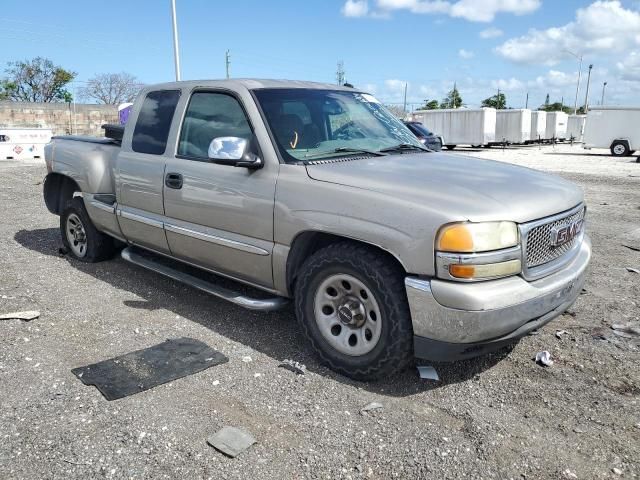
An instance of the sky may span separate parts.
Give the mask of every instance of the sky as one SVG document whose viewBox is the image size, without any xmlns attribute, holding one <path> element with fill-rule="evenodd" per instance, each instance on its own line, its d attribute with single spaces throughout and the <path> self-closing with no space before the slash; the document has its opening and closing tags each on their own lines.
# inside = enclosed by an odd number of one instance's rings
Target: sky
<svg viewBox="0 0 640 480">
<path fill-rule="evenodd" d="M 478 106 L 482 99 L 504 91 L 510 108 L 523 108 L 529 93 L 528 107 L 535 108 L 544 103 L 545 97 L 574 106 L 579 63 L 577 56 L 583 55 L 582 79 L 577 105 L 585 103 L 587 66 L 593 64 L 589 105 L 600 104 L 603 82 L 607 82 L 605 104 L 640 104 L 640 0 L 309 0 L 176 0 L 183 79 L 225 78 L 225 51 L 230 50 L 231 77 L 296 79 L 336 83 L 337 61 L 343 61 L 347 81 L 371 93 L 384 103 L 402 103 L 406 83 L 408 104 L 421 104 L 426 99 L 442 99 L 455 83 L 468 107 Z M 7 62 L 42 56 L 67 69 L 77 72 L 76 89 L 96 73 L 129 72 L 146 84 L 175 80 L 169 0 L 122 0 L 98 1 L 3 0 L 0 14 L 0 77 Z"/>
</svg>

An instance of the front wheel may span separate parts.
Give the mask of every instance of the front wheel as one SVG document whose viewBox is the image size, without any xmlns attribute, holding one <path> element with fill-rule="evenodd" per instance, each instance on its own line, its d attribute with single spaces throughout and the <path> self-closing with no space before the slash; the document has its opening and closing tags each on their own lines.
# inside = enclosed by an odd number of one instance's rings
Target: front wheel
<svg viewBox="0 0 640 480">
<path fill-rule="evenodd" d="M 412 341 L 413 336 L 411 319 L 404 284 L 404 272 L 392 259 L 370 247 L 347 242 L 327 246 L 305 261 L 295 286 L 296 315 L 303 332 L 322 361 L 335 371 L 358 380 L 372 380 L 390 375 L 406 367 L 413 357 Z"/>
<path fill-rule="evenodd" d="M 68 252 L 79 261 L 88 263 L 92 263 L 107 259 L 113 255 L 115 249 L 114 242 L 112 238 L 98 231 L 89 217 L 81 197 L 75 197 L 68 201 L 60 218 L 60 227 L 63 243 Z"/>
</svg>

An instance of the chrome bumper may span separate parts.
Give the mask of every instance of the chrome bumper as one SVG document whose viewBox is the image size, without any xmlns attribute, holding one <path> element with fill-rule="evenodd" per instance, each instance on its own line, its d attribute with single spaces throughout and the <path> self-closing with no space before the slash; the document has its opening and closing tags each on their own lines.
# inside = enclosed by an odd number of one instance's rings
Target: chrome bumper
<svg viewBox="0 0 640 480">
<path fill-rule="evenodd" d="M 573 260 L 556 273 L 529 283 L 520 276 L 475 283 L 460 283 L 433 279 L 429 280 L 407 277 L 405 282 L 415 336 L 449 344 L 472 344 L 504 338 L 512 338 L 517 331 L 528 332 L 524 326 L 531 321 L 531 329 L 537 328 L 558 316 L 571 306 L 581 292 L 586 276 L 587 267 L 591 257 L 591 243 L 589 237 L 585 235 L 579 251 Z"/>
</svg>

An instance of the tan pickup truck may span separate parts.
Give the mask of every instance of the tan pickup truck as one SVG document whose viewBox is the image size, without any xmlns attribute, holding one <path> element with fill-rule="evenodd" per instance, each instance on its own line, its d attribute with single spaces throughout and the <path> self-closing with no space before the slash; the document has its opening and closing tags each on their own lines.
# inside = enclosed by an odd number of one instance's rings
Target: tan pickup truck
<svg viewBox="0 0 640 480">
<path fill-rule="evenodd" d="M 45 150 L 48 173 L 43 192 L 48 209 L 59 216 L 62 239 L 69 252 L 80 261 L 93 262 L 110 258 L 120 246 L 126 260 L 248 308 L 267 310 L 279 308 L 293 298 L 299 327 L 323 362 L 339 372 L 360 380 L 392 375 L 416 357 L 434 360 L 451 360 L 475 356 L 501 347 L 546 324 L 571 306 L 581 291 L 592 249 L 584 230 L 586 209 L 581 189 L 559 177 L 503 163 L 429 151 L 371 95 L 354 89 L 306 82 L 260 80 L 180 81 L 148 87 L 137 98 L 125 129 L 108 127 L 108 138 L 55 137 Z M 247 296 L 178 267 L 184 263 L 255 287 L 269 294 Z"/>
</svg>

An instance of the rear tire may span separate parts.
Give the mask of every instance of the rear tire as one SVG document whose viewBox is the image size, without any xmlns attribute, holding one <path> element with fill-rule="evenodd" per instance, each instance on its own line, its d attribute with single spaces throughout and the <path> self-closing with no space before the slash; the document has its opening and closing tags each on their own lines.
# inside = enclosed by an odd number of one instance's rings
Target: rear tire
<svg viewBox="0 0 640 480">
<path fill-rule="evenodd" d="M 613 142 L 610 148 L 612 156 L 621 157 L 630 155 L 631 151 L 629 147 L 628 142 L 624 141 L 618 141 Z"/>
<path fill-rule="evenodd" d="M 448 150 L 453 150 L 455 149 L 457 145 L 445 145 L 445 148 Z"/>
<path fill-rule="evenodd" d="M 295 299 L 296 315 L 302 331 L 321 361 L 337 372 L 357 380 L 373 380 L 388 376 L 406 367 L 413 358 L 413 334 L 411 318 L 404 283 L 404 270 L 390 258 L 370 247 L 348 242 L 343 242 L 329 246 L 318 251 L 303 264 L 295 285 Z"/>
<path fill-rule="evenodd" d="M 60 218 L 60 227 L 63 243 L 68 253 L 72 255 L 77 260 L 88 263 L 93 263 L 108 259 L 113 256 L 115 249 L 114 241 L 111 237 L 102 233 L 97 230 L 89 217 L 81 197 L 75 197 L 67 202 Z"/>
</svg>

